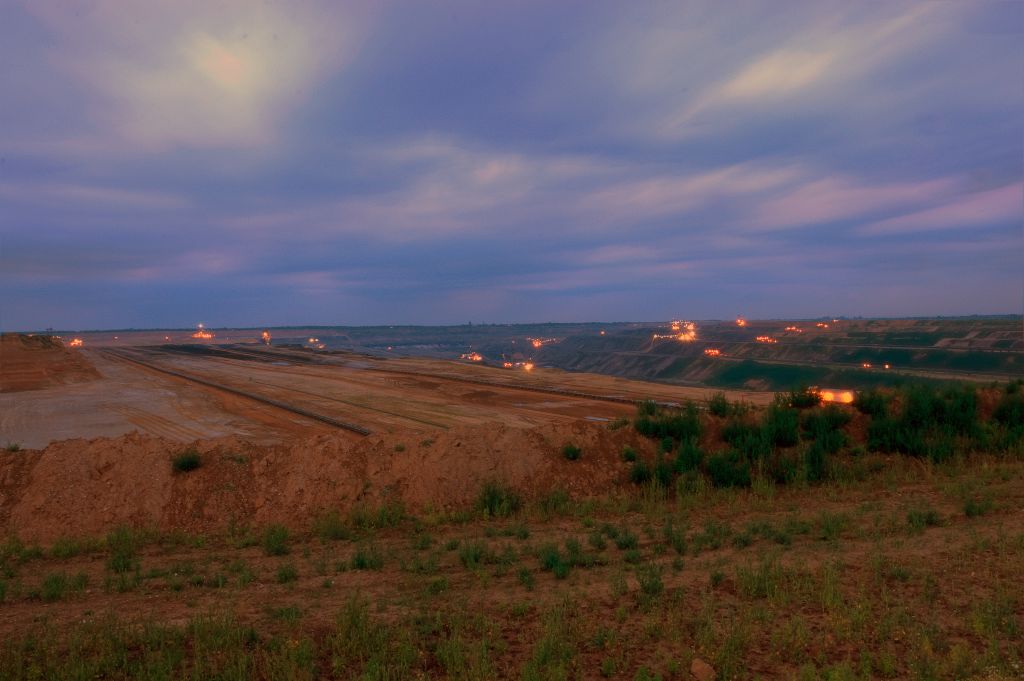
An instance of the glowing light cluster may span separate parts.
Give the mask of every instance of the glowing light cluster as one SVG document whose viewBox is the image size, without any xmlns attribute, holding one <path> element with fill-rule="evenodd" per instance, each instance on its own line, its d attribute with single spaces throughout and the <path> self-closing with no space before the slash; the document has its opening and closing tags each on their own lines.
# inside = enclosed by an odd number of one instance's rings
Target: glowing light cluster
<svg viewBox="0 0 1024 681">
<path fill-rule="evenodd" d="M 855 400 L 854 391 L 846 390 L 822 389 L 818 391 L 823 402 L 850 404 Z"/>
<path fill-rule="evenodd" d="M 745 319 L 741 318 L 737 318 L 736 321 L 736 325 L 739 327 L 744 327 L 747 325 L 747 321 Z"/>
<path fill-rule="evenodd" d="M 535 348 L 539 348 L 543 346 L 548 344 L 557 343 L 559 339 L 555 338 L 528 338 L 531 344 Z"/>
<path fill-rule="evenodd" d="M 192 334 L 191 333 L 191 337 L 197 339 L 210 339 L 214 338 L 214 333 L 210 331 L 206 330 L 203 323 L 199 323 L 197 326 L 197 331 Z M 115 336 L 115 341 L 117 338 Z"/>
<path fill-rule="evenodd" d="M 261 335 L 262 342 L 269 346 L 271 343 L 271 336 L 270 331 L 264 330 Z"/>
<path fill-rule="evenodd" d="M 711 357 L 717 357 L 721 355 L 721 350 L 714 348 L 707 348 L 703 351 L 705 355 Z"/>
<path fill-rule="evenodd" d="M 670 327 L 674 333 L 670 334 L 653 334 L 653 339 L 672 339 L 683 342 L 690 342 L 696 340 L 697 336 L 696 323 L 687 321 L 672 321 Z"/>
<path fill-rule="evenodd" d="M 815 325 L 819 328 L 825 329 L 829 328 L 829 324 L 824 322 L 819 322 Z"/>
<path fill-rule="evenodd" d="M 787 326 L 786 328 L 785 326 L 785 331 L 789 332 L 802 333 L 803 333 L 803 329 L 799 327 L 795 326 Z"/>
<path fill-rule="evenodd" d="M 81 347 L 84 345 L 84 341 L 80 338 L 75 337 L 69 343 L 69 347 Z"/>
<path fill-rule="evenodd" d="M 758 336 L 754 339 L 758 342 L 771 344 L 773 343 L 777 343 L 777 339 L 773 337 L 769 336 Z"/>
<path fill-rule="evenodd" d="M 460 355 L 460 359 L 475 362 L 479 362 L 483 360 L 483 356 L 476 352 L 466 353 Z"/>
<path fill-rule="evenodd" d="M 863 362 L 861 366 L 864 368 L 872 368 L 872 364 L 867 362 Z"/>
</svg>

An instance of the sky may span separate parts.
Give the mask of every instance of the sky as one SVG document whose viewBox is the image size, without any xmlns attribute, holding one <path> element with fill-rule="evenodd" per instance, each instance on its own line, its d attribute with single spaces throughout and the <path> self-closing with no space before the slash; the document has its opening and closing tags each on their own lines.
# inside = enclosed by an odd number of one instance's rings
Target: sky
<svg viewBox="0 0 1024 681">
<path fill-rule="evenodd" d="M 7 330 L 293 325 L 423 324 L 863 316 L 907 316 L 1022 313 L 1024 299 L 1024 3 L 988 1 L 534 2 L 401 2 L 0 0 L 0 328 Z"/>
</svg>

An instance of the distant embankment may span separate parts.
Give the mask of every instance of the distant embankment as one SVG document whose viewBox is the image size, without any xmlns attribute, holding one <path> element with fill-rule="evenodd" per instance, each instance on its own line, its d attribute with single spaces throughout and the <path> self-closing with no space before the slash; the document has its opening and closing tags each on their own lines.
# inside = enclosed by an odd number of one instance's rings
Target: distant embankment
<svg viewBox="0 0 1024 681">
<path fill-rule="evenodd" d="M 40 389 L 55 385 L 89 381 L 99 378 L 99 373 L 81 352 L 65 347 L 60 339 L 43 335 L 3 334 L 0 338 L 0 392 L 14 392 Z"/>
<path fill-rule="evenodd" d="M 897 344 L 885 333 L 877 337 L 785 338 L 769 343 L 755 342 L 732 329 L 719 327 L 708 330 L 708 334 L 694 342 L 652 341 L 650 333 L 642 331 L 604 336 L 574 336 L 543 348 L 535 359 L 538 363 L 566 370 L 614 375 L 626 378 L 674 383 L 701 384 L 714 387 L 757 390 L 787 390 L 797 385 L 837 385 L 857 389 L 895 385 L 910 380 L 998 380 L 1024 377 L 1024 353 L 1015 348 L 963 349 L 956 346 L 956 339 L 927 338 L 934 346 Z M 772 333 L 769 329 L 745 333 Z M 711 356 L 704 353 L 707 348 L 716 352 Z"/>
</svg>

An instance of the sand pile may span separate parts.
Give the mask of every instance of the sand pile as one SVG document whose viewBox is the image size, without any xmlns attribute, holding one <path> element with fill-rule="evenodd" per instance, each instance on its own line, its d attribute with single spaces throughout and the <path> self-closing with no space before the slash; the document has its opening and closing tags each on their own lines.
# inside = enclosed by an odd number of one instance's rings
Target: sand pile
<svg viewBox="0 0 1024 681">
<path fill-rule="evenodd" d="M 231 526 L 282 523 L 301 530 L 327 509 L 337 509 L 343 514 L 360 505 L 372 506 L 390 498 L 401 501 L 411 510 L 463 508 L 472 504 L 486 480 L 508 483 L 528 499 L 562 488 L 575 497 L 604 493 L 626 482 L 628 467 L 620 458 L 625 443 L 643 451 L 652 446 L 629 429 L 610 431 L 604 425 L 582 422 L 518 430 L 504 425 L 463 427 L 425 439 L 423 433 L 403 433 L 373 436 L 357 442 L 329 434 L 290 445 L 257 446 L 234 437 L 198 442 L 193 446 L 202 454 L 202 467 L 192 472 L 174 474 L 170 460 L 183 449 L 181 444 L 140 434 L 54 443 L 42 450 L 0 454 L 0 534 L 15 534 L 26 540 L 49 541 L 61 536 L 98 535 L 119 524 L 203 532 L 222 531 Z M 581 447 L 584 455 L 577 461 L 567 461 L 560 452 L 567 442 Z"/>
<path fill-rule="evenodd" d="M 0 338 L 0 392 L 12 392 L 39 389 L 55 385 L 88 381 L 98 378 L 99 373 L 80 351 L 67 349 L 59 340 L 46 336 L 29 336 L 21 334 L 3 334 Z"/>
</svg>

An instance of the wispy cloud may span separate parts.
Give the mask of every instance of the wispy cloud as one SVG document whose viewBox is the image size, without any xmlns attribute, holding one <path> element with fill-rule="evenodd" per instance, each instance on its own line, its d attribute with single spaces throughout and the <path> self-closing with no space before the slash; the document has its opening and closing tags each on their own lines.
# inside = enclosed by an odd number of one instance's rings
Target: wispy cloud
<svg viewBox="0 0 1024 681">
<path fill-rule="evenodd" d="M 1014 183 L 1003 187 L 959 196 L 938 206 L 875 222 L 860 228 L 861 234 L 872 235 L 899 234 L 961 228 L 969 228 L 1002 223 L 1024 224 L 1024 184 Z"/>
</svg>

